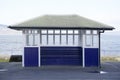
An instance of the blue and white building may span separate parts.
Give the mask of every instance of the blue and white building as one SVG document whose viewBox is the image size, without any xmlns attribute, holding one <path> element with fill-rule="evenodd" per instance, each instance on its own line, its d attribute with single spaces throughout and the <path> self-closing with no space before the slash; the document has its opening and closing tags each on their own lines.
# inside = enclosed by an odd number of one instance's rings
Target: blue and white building
<svg viewBox="0 0 120 80">
<path fill-rule="evenodd" d="M 115 29 L 111 26 L 100 23 L 83 17 L 76 15 L 44 15 L 46 16 L 41 16 L 24 22 L 22 23 L 11 26 L 9 26 L 9 28 L 22 31 L 23 32 L 24 40 L 24 45 L 22 61 L 22 66 L 25 67 L 36 67 L 52 65 L 69 66 L 78 66 L 87 67 L 91 66 L 96 67 L 100 67 L 100 34 L 104 32 L 106 30 L 111 30 Z"/>
</svg>

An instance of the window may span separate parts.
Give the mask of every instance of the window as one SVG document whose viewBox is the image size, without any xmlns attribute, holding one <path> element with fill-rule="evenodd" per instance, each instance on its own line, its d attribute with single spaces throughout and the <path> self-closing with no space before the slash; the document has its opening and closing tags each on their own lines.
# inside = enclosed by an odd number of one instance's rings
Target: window
<svg viewBox="0 0 120 80">
<path fill-rule="evenodd" d="M 60 35 L 55 35 L 55 45 L 60 45 Z"/>
<path fill-rule="evenodd" d="M 32 30 L 32 34 L 37 34 L 39 32 L 36 30 Z"/>
<path fill-rule="evenodd" d="M 85 40 L 84 43 L 85 41 L 85 46 L 88 47 L 98 47 L 98 39 L 99 39 L 98 35 L 98 31 L 96 30 L 85 30 L 87 31 L 83 30 L 84 31 L 79 30 L 65 30 L 67 29 L 63 30 L 64 29 L 60 30 L 56 29 L 56 30 L 47 29 L 46 31 L 46 29 L 40 30 L 29 30 L 31 29 L 27 30 L 29 29 L 23 31 L 25 32 L 23 32 L 26 36 L 26 46 L 39 46 L 39 44 L 43 45 L 44 46 L 54 46 L 52 45 L 59 46 L 78 46 L 82 45 L 82 38 L 81 34 L 84 32 L 85 36 Z"/>
<path fill-rule="evenodd" d="M 78 34 L 79 36 L 78 32 L 79 34 L 78 30 L 41 30 L 40 39 L 42 41 L 40 41 L 42 45 L 53 45 L 60 46 L 61 44 L 61 46 L 65 45 L 63 46 L 67 45 L 71 46 L 74 45 L 78 45 L 78 39 L 79 41 L 78 36 L 79 38 Z"/>
<path fill-rule="evenodd" d="M 66 35 L 61 35 L 61 45 L 66 45 Z"/>
<path fill-rule="evenodd" d="M 26 29 L 28 30 L 24 30 L 24 32 L 26 35 L 26 46 L 37 46 L 38 44 L 39 37 L 38 34 L 38 30 L 30 30 Z"/>
<path fill-rule="evenodd" d="M 55 34 L 60 34 L 60 30 L 55 30 Z"/>
<path fill-rule="evenodd" d="M 42 35 L 42 45 L 47 45 L 47 35 Z"/>
<path fill-rule="evenodd" d="M 87 30 L 85 36 L 85 46 L 90 47 L 98 47 L 98 34 L 97 30 Z"/>
<path fill-rule="evenodd" d="M 41 30 L 42 35 L 43 34 L 47 34 L 47 30 Z"/>
<path fill-rule="evenodd" d="M 34 35 L 34 36 L 33 40 L 34 38 L 33 42 L 34 40 L 33 45 L 36 46 L 39 44 L 39 36 L 38 35 Z"/>
<path fill-rule="evenodd" d="M 93 35 L 93 45 L 94 47 L 98 47 L 98 43 L 99 45 L 98 40 L 98 35 Z"/>
<path fill-rule="evenodd" d="M 86 30 L 86 34 L 91 34 L 91 30 Z"/>
<path fill-rule="evenodd" d="M 74 45 L 77 45 L 75 46 L 79 45 L 78 42 L 78 38 L 79 40 L 78 35 L 74 35 Z"/>
<path fill-rule="evenodd" d="M 33 44 L 33 35 L 29 35 L 29 45 L 32 46 Z"/>
<path fill-rule="evenodd" d="M 97 34 L 97 30 L 93 30 L 93 34 Z"/>
<path fill-rule="evenodd" d="M 78 30 L 74 30 L 74 34 L 78 34 Z"/>
<path fill-rule="evenodd" d="M 61 34 L 66 34 L 66 30 L 61 30 Z"/>
<path fill-rule="evenodd" d="M 32 32 L 32 30 L 28 30 L 28 34 L 31 34 Z"/>
<path fill-rule="evenodd" d="M 26 38 L 26 45 L 29 46 L 29 35 L 27 33 Z"/>
<path fill-rule="evenodd" d="M 73 35 L 68 35 L 68 43 L 69 45 L 73 45 Z"/>
<path fill-rule="evenodd" d="M 73 30 L 68 30 L 68 34 L 73 34 Z"/>
<path fill-rule="evenodd" d="M 38 42 L 39 36 L 34 34 L 28 34 L 30 35 L 26 35 L 26 45 L 29 46 L 37 46 L 38 44 Z"/>
<path fill-rule="evenodd" d="M 23 31 L 25 32 L 22 33 L 26 34 L 26 45 L 29 46 L 38 46 L 39 44 L 43 46 L 50 46 L 48 45 L 52 46 L 50 45 L 63 46 L 69 46 L 78 45 L 79 43 L 78 44 L 79 40 L 78 42 L 79 38 L 79 31 L 77 30 L 65 30 L 67 29 L 63 30 L 64 29 L 60 30 L 50 30 L 52 29 L 48 30 L 50 29 L 45 30 L 47 29 L 39 30 L 29 30 L 31 29 L 27 30 L 29 29 Z"/>
<path fill-rule="evenodd" d="M 53 30 L 48 30 L 48 34 L 53 34 Z"/>
<path fill-rule="evenodd" d="M 85 45 L 90 47 L 91 45 L 92 47 L 92 35 L 86 35 L 85 38 L 86 36 L 85 41 L 86 44 Z"/>
<path fill-rule="evenodd" d="M 53 41 L 53 35 L 48 35 L 48 45 L 53 45 L 54 44 Z"/>
</svg>

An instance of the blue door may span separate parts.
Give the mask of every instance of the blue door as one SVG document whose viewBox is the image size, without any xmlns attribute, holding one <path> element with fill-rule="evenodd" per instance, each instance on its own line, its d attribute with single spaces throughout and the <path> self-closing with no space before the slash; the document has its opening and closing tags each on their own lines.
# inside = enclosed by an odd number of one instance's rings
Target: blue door
<svg viewBox="0 0 120 80">
<path fill-rule="evenodd" d="M 24 50 L 24 66 L 27 67 L 37 67 L 38 65 L 38 47 L 25 47 Z"/>
<path fill-rule="evenodd" d="M 82 48 L 80 47 L 41 47 L 41 65 L 81 65 L 82 67 Z"/>
</svg>

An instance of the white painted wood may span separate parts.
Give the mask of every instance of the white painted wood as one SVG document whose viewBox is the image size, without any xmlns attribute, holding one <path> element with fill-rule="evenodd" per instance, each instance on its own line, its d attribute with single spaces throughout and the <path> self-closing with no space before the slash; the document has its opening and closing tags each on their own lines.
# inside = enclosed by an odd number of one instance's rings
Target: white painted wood
<svg viewBox="0 0 120 80">
<path fill-rule="evenodd" d="M 23 37 L 23 43 L 22 56 L 22 67 L 26 67 L 25 66 L 24 63 L 25 65 L 24 60 L 24 48 L 26 44 L 26 38 L 25 29 L 22 35 Z"/>
<path fill-rule="evenodd" d="M 82 53 L 83 57 L 82 55 L 83 61 L 83 69 L 85 66 L 85 52 L 84 47 L 85 49 L 85 36 L 83 32 L 82 38 L 82 42 L 83 40 L 82 45 Z"/>
<path fill-rule="evenodd" d="M 58 47 L 58 46 L 71 47 L 71 46 L 74 47 L 80 47 L 78 46 L 82 47 L 83 51 L 82 49 L 83 52 L 82 53 L 83 57 L 82 55 L 83 59 L 83 60 L 82 64 L 84 68 L 85 66 L 85 53 L 84 49 L 87 48 L 98 48 L 99 44 L 98 42 L 98 46 L 93 46 L 93 40 L 94 42 L 93 37 L 94 35 L 98 36 L 98 31 L 97 34 L 93 34 L 93 32 L 91 29 L 89 34 L 89 31 L 88 34 L 86 34 L 86 30 L 78 30 L 78 33 L 75 33 L 76 30 L 73 30 L 73 33 L 69 34 L 68 33 L 69 30 L 64 30 L 67 31 L 63 34 L 62 34 L 62 30 L 59 30 L 60 32 L 56 34 L 54 29 L 53 31 L 54 32 L 49 34 L 48 30 L 46 30 L 46 33 L 42 34 L 41 31 L 43 30 L 39 30 L 39 33 L 33 33 L 33 31 L 31 30 L 25 30 L 24 32 L 23 30 L 24 39 L 24 43 L 25 41 L 24 46 L 25 47 L 38 47 L 38 51 L 39 49 L 38 53 L 39 57 L 39 62 L 38 60 L 39 64 L 39 68 L 41 65 L 41 57 L 40 50 L 41 52 L 40 47 L 45 46 L 51 46 Z M 32 36 L 37 35 L 39 37 L 38 40 L 37 45 L 30 45 L 26 44 L 29 43 L 29 39 L 28 39 L 27 35 L 34 35 Z M 92 45 L 90 46 L 86 46 L 86 41 L 85 43 L 86 39 L 86 35 L 90 35 L 92 36 L 92 42 L 91 40 Z M 42 43 L 42 35 L 46 35 L 47 36 L 47 40 L 46 44 L 44 45 Z M 68 43 L 68 37 L 69 35 L 73 36 L 73 41 L 72 45 Z M 51 44 L 49 45 L 50 39 L 48 39 L 49 38 L 48 35 L 54 35 L 53 36 L 53 42 L 52 46 Z M 59 40 L 60 44 L 55 44 L 55 41 L 58 39 L 55 39 L 55 35 L 59 35 L 60 36 Z M 66 44 L 62 44 L 62 35 L 64 35 L 66 36 L 65 39 Z M 78 35 L 78 45 L 75 45 L 75 35 Z M 33 40 L 33 44 L 36 44 L 35 39 L 37 38 L 33 37 L 34 39 Z M 23 59 L 22 65 L 24 66 L 24 58 Z M 24 50 L 23 48 L 23 52 L 24 53 Z M 24 56 L 24 54 L 23 54 L 23 58 Z"/>
<path fill-rule="evenodd" d="M 39 62 L 38 60 L 39 67 L 41 67 L 41 47 L 40 42 L 40 38 L 39 36 L 38 43 L 38 58 Z M 42 34 L 37 35 L 40 36 Z"/>
<path fill-rule="evenodd" d="M 98 48 L 99 47 L 99 43 L 98 42 L 99 42 L 98 38 L 99 40 L 98 31 L 97 30 L 85 30 L 85 46 L 84 44 L 85 48 Z M 88 41 L 87 36 L 88 36 L 92 37 L 88 39 L 92 39 L 90 41 L 90 45 L 86 45 L 87 39 Z M 94 36 L 97 36 L 97 43 L 96 47 L 94 44 L 95 40 L 94 41 Z M 95 32 L 96 31 L 96 34 Z"/>
<path fill-rule="evenodd" d="M 43 43 L 40 39 L 41 43 L 41 45 L 44 46 L 55 46 L 53 45 L 58 46 L 75 46 L 73 45 L 78 46 L 78 43 L 77 45 L 73 43 L 76 43 L 74 41 L 76 40 L 71 40 L 73 41 L 72 45 L 68 43 L 68 37 L 69 35 L 73 36 L 73 39 L 75 39 L 74 35 L 75 36 L 77 35 L 78 37 L 79 33 L 76 33 L 74 34 L 74 31 L 79 31 L 77 30 L 65 30 L 67 29 L 63 30 L 54 30 L 54 28 L 52 33 L 50 33 L 49 28 L 48 30 L 44 30 L 44 32 L 43 34 L 43 29 L 42 31 L 41 29 L 42 33 L 41 35 L 46 35 L 47 39 L 47 42 L 44 42 L 44 45 Z M 53 44 L 49 44 L 50 40 L 50 38 L 49 40 L 47 36 L 49 35 L 53 35 Z M 64 41 L 63 40 L 64 37 L 62 36 L 65 36 L 65 39 Z M 56 41 L 58 42 L 60 43 L 56 43 Z M 80 40 L 79 42 L 81 43 Z M 62 43 L 64 42 L 65 42 L 66 43 Z M 45 31 L 46 31 L 46 32 L 45 33 Z M 68 32 L 69 32 L 69 33 L 68 34 Z M 59 37 L 56 37 L 57 36 Z M 43 37 L 41 37 L 41 38 L 42 38 Z M 78 41 L 77 40 L 77 42 L 78 42 Z M 45 45 L 45 43 L 46 43 L 46 44 Z M 47 43 L 48 43 L 48 44 L 47 45 Z"/>
</svg>

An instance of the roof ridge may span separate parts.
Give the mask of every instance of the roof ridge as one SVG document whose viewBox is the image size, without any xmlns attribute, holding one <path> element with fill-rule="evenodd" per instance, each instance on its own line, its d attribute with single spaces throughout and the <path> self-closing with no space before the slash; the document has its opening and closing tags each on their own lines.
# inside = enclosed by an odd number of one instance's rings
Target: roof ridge
<svg viewBox="0 0 120 80">
<path fill-rule="evenodd" d="M 46 16 L 75 16 L 73 17 L 78 16 L 80 15 L 74 14 L 60 14 L 62 15 L 58 14 L 53 15 L 55 14 L 45 14 L 47 15 L 43 15 L 43 17 Z"/>
</svg>

